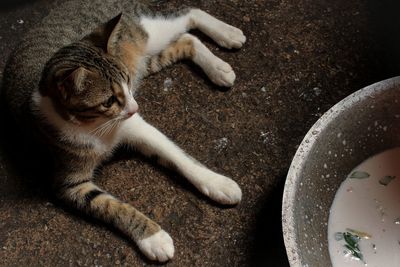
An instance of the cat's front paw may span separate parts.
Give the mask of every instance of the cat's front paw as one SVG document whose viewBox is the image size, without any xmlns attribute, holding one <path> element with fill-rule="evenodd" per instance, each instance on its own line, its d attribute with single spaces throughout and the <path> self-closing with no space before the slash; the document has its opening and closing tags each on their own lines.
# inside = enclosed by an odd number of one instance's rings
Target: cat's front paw
<svg viewBox="0 0 400 267">
<path fill-rule="evenodd" d="M 210 64 L 206 70 L 205 71 L 208 76 L 212 82 L 220 86 L 230 87 L 233 86 L 236 77 L 235 73 L 230 65 L 224 61 L 217 57 L 215 57 L 209 62 Z"/>
<path fill-rule="evenodd" d="M 163 230 L 161 230 L 156 233 L 148 237 L 138 241 L 138 245 L 140 249 L 149 259 L 158 261 L 163 262 L 167 261 L 173 258 L 174 254 L 174 248 L 173 241 L 169 234 Z"/>
<path fill-rule="evenodd" d="M 221 175 L 215 173 L 211 173 L 213 174 L 206 177 L 199 187 L 200 191 L 215 201 L 221 203 L 221 204 L 232 205 L 238 204 L 241 200 L 242 196 L 242 192 L 240 188 L 236 182 L 231 179 Z"/>
</svg>

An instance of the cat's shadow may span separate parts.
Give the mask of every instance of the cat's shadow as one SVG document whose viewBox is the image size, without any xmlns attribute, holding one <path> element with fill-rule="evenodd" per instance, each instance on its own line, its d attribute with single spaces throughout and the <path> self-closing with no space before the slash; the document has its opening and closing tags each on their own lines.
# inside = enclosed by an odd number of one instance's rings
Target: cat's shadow
<svg viewBox="0 0 400 267">
<path fill-rule="evenodd" d="M 1 191 L 3 196 L 7 196 L 7 199 L 12 199 L 15 201 L 31 198 L 42 200 L 48 199 L 50 195 L 49 178 L 51 171 L 50 165 L 51 160 L 48 156 L 47 152 L 39 145 L 31 141 L 29 129 L 25 132 L 17 130 L 17 126 L 12 119 L 12 114 L 9 114 L 6 108 L 6 104 L 1 96 L 0 103 L 0 125 L 2 125 L 0 133 L 0 164 L 2 168 L 2 174 L 8 179 L 3 179 Z"/>
</svg>

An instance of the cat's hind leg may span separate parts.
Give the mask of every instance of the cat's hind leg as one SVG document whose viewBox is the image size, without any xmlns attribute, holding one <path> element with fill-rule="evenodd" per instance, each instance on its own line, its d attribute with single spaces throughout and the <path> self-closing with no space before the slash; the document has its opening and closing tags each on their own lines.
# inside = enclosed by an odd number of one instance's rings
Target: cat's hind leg
<svg viewBox="0 0 400 267">
<path fill-rule="evenodd" d="M 192 35 L 187 33 L 182 35 L 179 39 L 171 44 L 157 55 L 151 57 L 148 62 L 147 74 L 151 74 L 159 71 L 163 68 L 181 59 L 191 59 L 195 64 L 199 65 L 210 79 L 211 81 L 220 86 L 224 86 L 229 87 L 233 85 L 236 77 L 235 73 L 230 65 L 212 53 L 199 39 Z"/>
<path fill-rule="evenodd" d="M 172 42 L 179 38 L 180 35 L 192 29 L 198 29 L 213 39 L 218 44 L 221 46 L 229 49 L 242 47 L 246 40 L 245 36 L 241 30 L 222 21 L 199 9 L 189 8 L 180 10 L 177 14 L 169 15 L 161 14 L 147 15 L 141 16 L 140 23 L 149 36 L 147 43 L 147 52 L 149 55 L 153 55 L 157 54 L 168 46 Z"/>
<path fill-rule="evenodd" d="M 183 34 L 190 30 L 192 27 L 191 19 L 189 9 L 183 9 L 174 15 L 157 14 L 149 15 L 143 15 L 140 19 L 140 24 L 144 29 L 148 36 L 146 47 L 146 54 L 151 56 L 158 54 L 163 50 L 167 48 L 171 43 L 175 41 Z"/>
<path fill-rule="evenodd" d="M 158 71 L 164 67 L 184 58 L 190 58 L 203 69 L 212 82 L 220 86 L 231 87 L 234 83 L 236 76 L 230 65 L 221 59 L 215 56 L 201 41 L 192 35 L 185 33 L 192 29 L 197 28 L 209 36 L 220 45 L 227 48 L 240 48 L 247 39 L 240 30 L 219 20 L 205 12 L 199 9 L 184 9 L 173 15 L 154 14 L 156 15 L 141 16 L 140 23 L 148 35 L 145 54 L 150 57 L 147 75 Z"/>
<path fill-rule="evenodd" d="M 229 49 L 234 48 L 241 48 L 246 41 L 246 37 L 241 30 L 222 21 L 199 9 L 191 9 L 189 13 L 190 18 L 192 22 L 190 26 L 198 29 L 210 37 L 218 44 L 221 46 Z"/>
</svg>

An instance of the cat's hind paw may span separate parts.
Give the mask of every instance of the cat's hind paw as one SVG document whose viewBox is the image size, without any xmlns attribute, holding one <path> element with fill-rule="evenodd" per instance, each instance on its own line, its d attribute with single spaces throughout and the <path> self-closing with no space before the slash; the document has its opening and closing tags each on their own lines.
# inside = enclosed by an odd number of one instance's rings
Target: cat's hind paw
<svg viewBox="0 0 400 267">
<path fill-rule="evenodd" d="M 246 41 L 246 37 L 245 36 L 241 30 L 233 26 L 223 23 L 219 23 L 216 28 L 214 34 L 214 40 L 222 47 L 229 48 L 227 49 L 237 48 L 235 49 L 241 48 Z"/>
<path fill-rule="evenodd" d="M 143 254 L 147 256 L 149 259 L 154 260 L 161 262 L 167 261 L 173 258 L 174 254 L 174 248 L 173 241 L 169 234 L 163 230 L 161 230 L 156 233 L 148 237 L 138 241 L 138 245 Z"/>
<path fill-rule="evenodd" d="M 191 12 L 193 20 L 195 24 L 199 29 L 212 38 L 215 42 L 221 46 L 229 49 L 236 48 L 241 48 L 246 41 L 246 37 L 241 30 L 222 21 L 217 19 L 209 14 L 199 9 L 193 9 Z"/>
</svg>

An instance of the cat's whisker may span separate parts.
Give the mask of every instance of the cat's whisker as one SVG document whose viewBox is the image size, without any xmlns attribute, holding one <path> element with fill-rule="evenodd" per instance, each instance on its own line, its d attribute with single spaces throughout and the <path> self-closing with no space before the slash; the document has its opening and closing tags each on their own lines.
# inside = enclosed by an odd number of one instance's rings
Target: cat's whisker
<svg viewBox="0 0 400 267">
<path fill-rule="evenodd" d="M 116 122 L 115 122 L 113 127 L 112 130 L 113 132 L 113 130 L 118 128 L 120 126 L 121 120 L 116 120 Z"/>
<path fill-rule="evenodd" d="M 109 131 L 111 128 L 113 124 L 114 123 L 111 123 L 106 126 L 108 127 L 105 127 L 103 132 L 102 135 L 106 135 L 110 132 Z"/>
<path fill-rule="evenodd" d="M 90 132 L 88 133 L 99 136 L 100 137 L 110 133 L 120 122 L 121 121 L 120 118 L 114 118 L 102 124 Z"/>
<path fill-rule="evenodd" d="M 119 126 L 120 121 L 117 117 L 113 122 L 108 129 L 109 130 L 105 133 L 107 134 L 111 133 L 116 127 L 117 129 L 118 124 Z"/>
<path fill-rule="evenodd" d="M 100 131 L 109 124 L 112 123 L 113 119 L 111 120 L 109 120 L 102 124 L 97 127 L 91 131 L 90 130 L 89 134 L 94 134 L 95 136 L 97 132 Z"/>
<path fill-rule="evenodd" d="M 92 134 L 97 136 L 100 137 L 103 135 L 104 129 L 108 126 L 106 125 L 101 125 L 103 126 L 99 128 L 94 132 Z"/>
<path fill-rule="evenodd" d="M 105 124 L 99 129 L 98 134 L 99 137 L 102 137 L 105 133 L 107 129 L 111 123 L 111 121 L 109 121 L 109 122 Z"/>
</svg>

